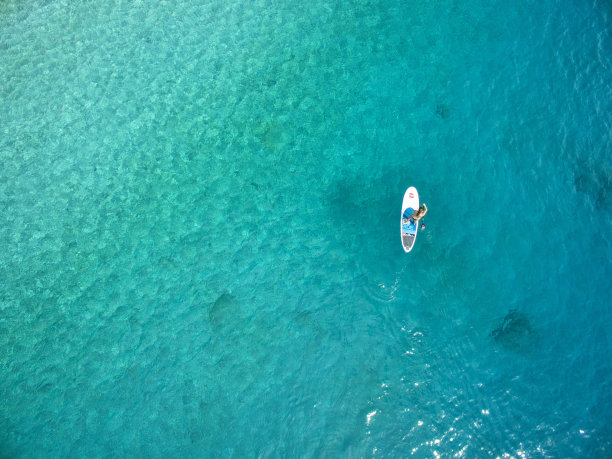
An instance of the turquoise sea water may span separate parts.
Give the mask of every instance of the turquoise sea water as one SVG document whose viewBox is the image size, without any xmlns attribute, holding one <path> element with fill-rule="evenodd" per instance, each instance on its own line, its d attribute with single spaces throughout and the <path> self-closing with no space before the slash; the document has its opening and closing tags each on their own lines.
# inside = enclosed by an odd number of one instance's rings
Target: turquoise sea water
<svg viewBox="0 0 612 459">
<path fill-rule="evenodd" d="M 0 457 L 610 457 L 612 453 L 612 154 L 612 8 L 609 1 L 314 1 L 229 0 L 70 2 L 63 0 L 4 0 L 0 12 Z M 415 185 L 430 209 L 413 251 L 406 256 L 400 244 L 399 221 L 402 195 L 407 186 Z"/>
</svg>

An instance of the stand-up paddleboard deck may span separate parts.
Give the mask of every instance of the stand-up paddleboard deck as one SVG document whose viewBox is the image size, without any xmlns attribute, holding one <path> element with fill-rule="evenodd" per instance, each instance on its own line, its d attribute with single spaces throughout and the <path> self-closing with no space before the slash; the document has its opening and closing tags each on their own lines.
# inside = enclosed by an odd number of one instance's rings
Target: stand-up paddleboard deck
<svg viewBox="0 0 612 459">
<path fill-rule="evenodd" d="M 411 214 L 419 208 L 419 197 L 418 192 L 415 187 L 409 187 L 406 191 L 403 198 L 401 218 L 400 220 L 401 236 L 402 245 L 405 252 L 407 253 L 411 251 L 414 245 L 416 239 L 418 227 L 417 224 L 419 222 L 408 220 Z M 405 219 L 409 221 L 404 222 Z"/>
</svg>

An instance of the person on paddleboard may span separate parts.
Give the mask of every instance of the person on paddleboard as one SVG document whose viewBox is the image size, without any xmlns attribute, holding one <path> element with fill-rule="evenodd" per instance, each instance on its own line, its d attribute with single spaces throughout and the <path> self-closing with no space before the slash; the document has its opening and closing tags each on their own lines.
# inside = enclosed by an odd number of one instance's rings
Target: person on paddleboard
<svg viewBox="0 0 612 459">
<path fill-rule="evenodd" d="M 428 210 L 428 209 L 425 203 L 423 203 L 418 210 L 417 210 L 408 218 L 411 220 L 415 220 L 413 221 L 417 222 L 424 217 Z M 425 224 L 423 223 L 422 222 L 421 229 L 425 229 Z"/>
</svg>

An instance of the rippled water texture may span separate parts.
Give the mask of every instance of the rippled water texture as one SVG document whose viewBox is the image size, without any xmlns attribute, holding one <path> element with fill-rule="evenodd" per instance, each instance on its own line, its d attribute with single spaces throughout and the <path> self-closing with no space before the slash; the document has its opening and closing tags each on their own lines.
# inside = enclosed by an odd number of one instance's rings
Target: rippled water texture
<svg viewBox="0 0 612 459">
<path fill-rule="evenodd" d="M 611 7 L 609 2 L 443 0 L 439 1 L 126 1 L 4 0 L 0 10 L 0 457 L 452 457 L 610 457 L 612 453 L 612 312 Z M 413 252 L 404 255 L 398 230 L 402 195 L 413 184 L 430 209 Z"/>
</svg>

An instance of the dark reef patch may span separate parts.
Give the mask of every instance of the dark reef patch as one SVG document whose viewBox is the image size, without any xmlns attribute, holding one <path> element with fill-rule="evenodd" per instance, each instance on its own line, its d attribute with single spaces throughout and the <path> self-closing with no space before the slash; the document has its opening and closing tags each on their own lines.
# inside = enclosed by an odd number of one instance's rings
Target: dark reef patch
<svg viewBox="0 0 612 459">
<path fill-rule="evenodd" d="M 442 119 L 448 119 L 450 115 L 450 109 L 448 105 L 444 103 L 437 103 L 435 111 L 436 115 Z"/>
<path fill-rule="evenodd" d="M 216 329 L 223 325 L 231 315 L 235 313 L 236 306 L 235 301 L 235 297 L 227 292 L 223 292 L 214 302 L 209 311 L 209 318 L 212 328 Z"/>
<path fill-rule="evenodd" d="M 606 164 L 599 164 L 591 160 L 580 161 L 575 170 L 574 179 L 574 185 L 577 191 L 585 194 L 591 198 L 596 208 L 606 209 L 612 206 L 612 169 Z"/>
<path fill-rule="evenodd" d="M 511 309 L 504 318 L 500 326 L 492 331 L 491 335 L 497 343 L 510 350 L 523 351 L 531 348 L 535 341 L 535 334 L 527 315 L 515 309 Z"/>
</svg>

